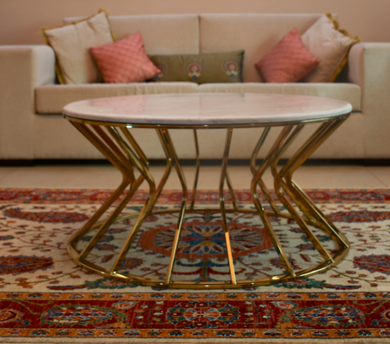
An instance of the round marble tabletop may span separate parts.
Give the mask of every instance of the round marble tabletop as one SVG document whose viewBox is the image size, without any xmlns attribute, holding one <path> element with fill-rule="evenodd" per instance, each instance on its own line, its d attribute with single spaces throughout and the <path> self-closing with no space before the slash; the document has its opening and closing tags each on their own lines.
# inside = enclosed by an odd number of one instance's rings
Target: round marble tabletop
<svg viewBox="0 0 390 344">
<path fill-rule="evenodd" d="M 348 114 L 352 111 L 352 106 L 344 101 L 327 98 L 297 95 L 274 94 L 234 93 L 189 93 L 181 94 L 137 95 L 94 99 L 75 102 L 67 105 L 63 110 L 64 115 L 75 118 L 95 121 L 141 125 L 182 126 L 215 126 L 234 125 L 238 126 L 284 124 L 305 121 L 319 121 Z"/>
</svg>

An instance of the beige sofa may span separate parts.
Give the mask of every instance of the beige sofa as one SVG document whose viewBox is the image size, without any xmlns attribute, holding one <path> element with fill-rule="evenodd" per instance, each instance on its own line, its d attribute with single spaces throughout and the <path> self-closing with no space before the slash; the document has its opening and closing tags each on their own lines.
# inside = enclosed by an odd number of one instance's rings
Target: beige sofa
<svg viewBox="0 0 390 344">
<path fill-rule="evenodd" d="M 61 110 L 67 103 L 84 99 L 125 95 L 165 93 L 222 92 L 283 93 L 311 95 L 345 100 L 353 105 L 353 114 L 313 156 L 314 158 L 335 159 L 377 159 L 390 158 L 390 43 L 358 43 L 350 50 L 348 67 L 344 73 L 344 82 L 317 84 L 313 83 L 269 84 L 263 82 L 253 64 L 274 47 L 281 38 L 295 26 L 302 35 L 322 14 L 201 14 L 195 15 L 160 15 L 114 16 L 110 17 L 112 27 L 117 40 L 137 31 L 141 31 L 147 54 L 170 54 L 222 52 L 245 49 L 243 77 L 244 83 L 237 84 L 154 83 L 65 85 L 56 85 L 54 52 L 49 46 L 0 46 L 0 89 L 1 93 L 0 112 L 0 160 L 69 159 L 102 159 L 103 155 L 61 116 Z M 235 129 L 230 157 L 237 159 L 248 159 L 262 129 Z M 221 158 L 224 135 L 222 130 L 200 130 L 200 140 L 201 158 L 212 159 Z M 134 135 L 140 142 L 149 158 L 157 159 L 165 157 L 154 132 L 143 129 L 134 129 Z M 172 134 L 180 158 L 194 158 L 194 147 L 186 131 L 173 130 Z M 66 18 L 63 22 L 68 23 L 76 18 Z M 278 130 L 274 129 L 272 135 L 276 135 Z"/>
</svg>

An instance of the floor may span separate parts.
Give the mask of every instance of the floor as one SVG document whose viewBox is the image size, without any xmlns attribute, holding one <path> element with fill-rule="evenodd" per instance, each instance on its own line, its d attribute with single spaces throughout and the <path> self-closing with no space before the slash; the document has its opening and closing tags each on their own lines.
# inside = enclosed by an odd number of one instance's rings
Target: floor
<svg viewBox="0 0 390 344">
<path fill-rule="evenodd" d="M 117 187 L 121 180 L 121 174 L 113 167 L 104 165 L 90 166 L 62 166 L 11 167 L 0 167 L 0 187 L 15 188 L 106 188 L 111 189 Z M 356 165 L 336 166 L 303 166 L 297 170 L 294 176 L 299 185 L 304 188 L 390 188 L 390 167 L 368 167 Z M 217 189 L 220 171 L 219 167 L 205 166 L 201 171 L 199 178 L 198 189 Z M 239 189 L 249 189 L 251 175 L 249 169 L 244 166 L 230 166 L 229 172 L 234 188 Z M 173 170 L 166 185 L 166 189 L 180 189 L 180 182 Z M 195 170 L 195 167 L 183 167 L 189 187 L 192 187 Z M 165 167 L 150 167 L 157 182 L 162 175 Z M 268 186 L 272 188 L 272 177 L 268 172 L 263 179 Z M 147 184 L 143 183 L 142 187 L 147 189 Z"/>
</svg>

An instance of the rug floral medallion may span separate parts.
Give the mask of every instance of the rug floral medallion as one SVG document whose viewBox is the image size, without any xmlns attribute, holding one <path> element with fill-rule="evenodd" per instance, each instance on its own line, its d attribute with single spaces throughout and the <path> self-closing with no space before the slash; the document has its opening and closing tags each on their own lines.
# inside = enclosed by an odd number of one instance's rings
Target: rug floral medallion
<svg viewBox="0 0 390 344">
<path fill-rule="evenodd" d="M 229 290 L 174 290 L 146 287 L 107 278 L 81 270 L 68 256 L 66 245 L 71 235 L 77 232 L 113 190 L 23 189 L 0 189 L 0 342 L 112 342 L 223 343 L 227 341 L 241 343 L 296 343 L 307 342 L 390 343 L 390 190 L 306 190 L 307 194 L 350 240 L 351 248 L 345 260 L 327 272 L 297 281 L 247 289 Z M 221 216 L 213 211 L 199 211 L 186 215 L 172 278 L 176 280 L 201 281 L 229 281 L 229 272 Z M 237 279 L 266 277 L 281 273 L 283 267 L 268 235 L 258 216 L 248 213 L 229 213 L 228 220 Z M 143 224 L 121 267 L 123 273 L 163 280 L 167 268 L 178 216 L 175 212 L 162 215 L 150 215 Z M 295 270 L 321 263 L 322 258 L 295 222 L 282 218 L 272 217 L 272 224 Z M 124 219 L 112 225 L 91 252 L 89 259 L 101 266 L 109 268 L 113 264 L 134 220 Z M 180 191 L 164 191 L 159 199 L 157 209 L 180 206 L 181 195 Z M 203 190 L 197 193 L 196 203 L 218 205 L 217 191 Z M 147 197 L 147 192 L 139 192 L 124 211 L 125 215 L 140 209 Z M 235 194 L 240 207 L 253 207 L 249 191 L 241 190 Z M 337 248 L 327 234 L 317 229 L 313 229 L 325 247 L 331 252 Z M 78 249 L 83 249 L 93 235 L 93 230 L 79 244 Z"/>
</svg>

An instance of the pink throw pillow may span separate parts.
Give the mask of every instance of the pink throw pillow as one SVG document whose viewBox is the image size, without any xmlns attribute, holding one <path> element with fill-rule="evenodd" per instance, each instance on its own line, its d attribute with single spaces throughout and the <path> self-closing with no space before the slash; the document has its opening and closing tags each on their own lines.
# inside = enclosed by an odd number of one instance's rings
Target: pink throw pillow
<svg viewBox="0 0 390 344">
<path fill-rule="evenodd" d="M 127 83 L 144 81 L 153 77 L 160 72 L 160 71 L 150 60 L 145 51 L 143 41 L 140 33 L 136 32 L 125 39 L 109 44 L 92 48 L 90 50 L 95 60 L 106 83 Z"/>
<path fill-rule="evenodd" d="M 258 61 L 255 66 L 264 78 L 266 82 L 273 83 L 280 83 L 297 82 L 316 67 L 321 61 L 312 55 L 302 42 L 302 41 L 297 28 L 295 27 L 267 54 Z"/>
</svg>

